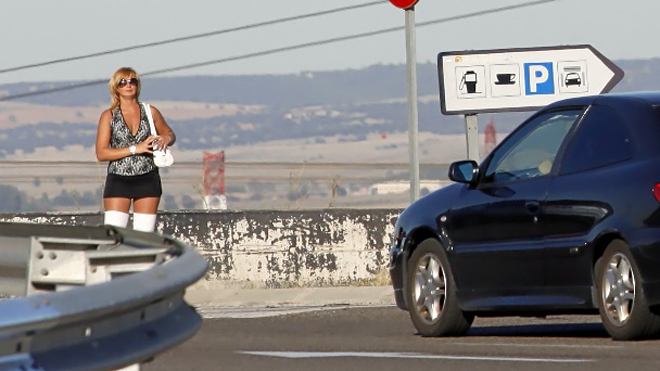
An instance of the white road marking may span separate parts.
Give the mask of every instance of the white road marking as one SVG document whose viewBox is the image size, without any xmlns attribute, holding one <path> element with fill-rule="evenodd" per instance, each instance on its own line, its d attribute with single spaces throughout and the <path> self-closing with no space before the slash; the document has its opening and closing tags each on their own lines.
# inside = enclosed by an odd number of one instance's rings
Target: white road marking
<svg viewBox="0 0 660 371">
<path fill-rule="evenodd" d="M 491 346 L 514 347 L 524 347 L 561 348 L 592 348 L 615 349 L 619 349 L 624 348 L 624 346 L 614 345 L 590 345 L 568 344 L 539 344 L 505 343 L 466 343 L 445 343 L 446 345 L 469 346 Z"/>
<path fill-rule="evenodd" d="M 286 358 L 294 359 L 307 358 L 323 358 L 346 357 L 381 358 L 430 359 L 460 360 L 479 361 L 525 362 L 560 363 L 577 363 L 592 362 L 595 360 L 589 359 L 572 359 L 550 358 L 533 358 L 511 357 L 492 357 L 439 355 L 412 353 L 397 353 L 375 352 L 298 352 L 276 351 L 237 351 L 237 353 L 259 356 Z"/>
</svg>

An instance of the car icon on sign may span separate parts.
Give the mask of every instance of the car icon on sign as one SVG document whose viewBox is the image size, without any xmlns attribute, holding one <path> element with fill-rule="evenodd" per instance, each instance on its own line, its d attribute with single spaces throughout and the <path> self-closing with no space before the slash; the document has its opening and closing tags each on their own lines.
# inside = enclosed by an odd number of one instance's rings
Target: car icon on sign
<svg viewBox="0 0 660 371">
<path fill-rule="evenodd" d="M 568 73 L 565 77 L 565 86 L 570 86 L 574 85 L 577 86 L 581 86 L 581 78 L 579 74 L 574 72 L 570 72 L 572 73 Z"/>
</svg>

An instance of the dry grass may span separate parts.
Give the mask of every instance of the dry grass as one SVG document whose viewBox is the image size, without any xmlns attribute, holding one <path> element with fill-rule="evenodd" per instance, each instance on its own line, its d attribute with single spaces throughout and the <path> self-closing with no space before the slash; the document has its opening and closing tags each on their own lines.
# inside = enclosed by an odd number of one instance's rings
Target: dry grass
<svg viewBox="0 0 660 371">
<path fill-rule="evenodd" d="M 234 282 L 228 283 L 228 285 L 242 289 L 256 289 L 275 288 L 279 289 L 296 288 L 323 287 L 357 287 L 380 286 L 391 286 L 391 281 L 389 271 L 386 267 L 382 267 L 374 276 L 368 279 L 337 281 L 295 281 L 261 282 L 244 281 L 242 282 Z"/>
</svg>

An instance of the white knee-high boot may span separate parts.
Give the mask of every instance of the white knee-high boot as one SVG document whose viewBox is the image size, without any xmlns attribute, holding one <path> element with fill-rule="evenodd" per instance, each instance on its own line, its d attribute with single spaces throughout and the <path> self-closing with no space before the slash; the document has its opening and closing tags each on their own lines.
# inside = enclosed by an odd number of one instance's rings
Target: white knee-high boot
<svg viewBox="0 0 660 371">
<path fill-rule="evenodd" d="M 129 218 L 129 214 L 123 212 L 111 210 L 104 212 L 104 224 L 109 225 L 121 227 L 126 227 L 128 223 Z"/>
<path fill-rule="evenodd" d="M 155 214 L 133 213 L 133 229 L 135 230 L 149 232 L 154 232 L 155 226 L 157 215 Z"/>
</svg>

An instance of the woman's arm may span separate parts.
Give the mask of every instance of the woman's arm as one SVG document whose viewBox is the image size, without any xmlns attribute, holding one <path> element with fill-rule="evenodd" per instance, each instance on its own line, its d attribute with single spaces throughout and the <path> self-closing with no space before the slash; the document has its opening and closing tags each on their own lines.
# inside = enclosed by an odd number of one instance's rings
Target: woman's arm
<svg viewBox="0 0 660 371">
<path fill-rule="evenodd" d="M 102 114 L 99 120 L 96 142 L 96 155 L 98 161 L 111 161 L 120 159 L 124 157 L 131 156 L 130 147 L 120 148 L 110 148 L 111 130 L 110 122 L 112 117 L 112 114 L 110 110 L 105 110 Z M 149 144 L 156 138 L 151 136 L 144 141 L 136 145 L 136 149 L 135 154 L 150 153 L 154 152 L 149 148 Z"/>
<path fill-rule="evenodd" d="M 158 136 L 163 138 L 163 142 L 158 144 L 165 145 L 160 149 L 164 149 L 176 142 L 176 138 L 175 134 L 165 121 L 162 115 L 158 109 L 151 105 L 152 115 Z"/>
</svg>

